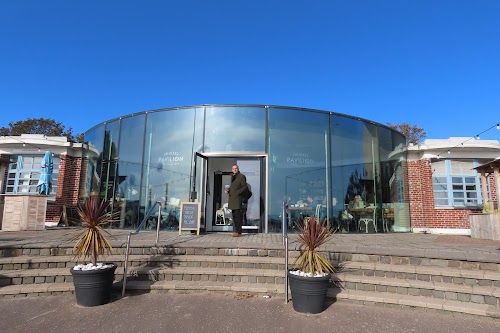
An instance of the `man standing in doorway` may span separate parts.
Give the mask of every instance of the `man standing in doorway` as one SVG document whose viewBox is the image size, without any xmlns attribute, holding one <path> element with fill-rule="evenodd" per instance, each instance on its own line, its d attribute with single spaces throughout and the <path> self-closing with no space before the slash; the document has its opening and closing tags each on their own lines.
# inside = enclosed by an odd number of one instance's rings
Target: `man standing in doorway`
<svg viewBox="0 0 500 333">
<path fill-rule="evenodd" d="M 231 184 L 229 188 L 225 190 L 229 195 L 228 204 L 228 208 L 232 210 L 233 222 L 233 229 L 234 233 L 232 233 L 232 237 L 240 237 L 242 232 L 243 215 L 242 204 L 242 195 L 248 190 L 248 186 L 246 182 L 246 176 L 239 172 L 239 167 L 236 163 L 232 167 L 232 171 Z"/>
</svg>

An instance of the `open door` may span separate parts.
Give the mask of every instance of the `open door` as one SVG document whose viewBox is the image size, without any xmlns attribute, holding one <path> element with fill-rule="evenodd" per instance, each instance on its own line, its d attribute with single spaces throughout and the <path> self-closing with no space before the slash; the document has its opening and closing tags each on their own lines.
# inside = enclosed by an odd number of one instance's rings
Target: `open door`
<svg viewBox="0 0 500 333">
<path fill-rule="evenodd" d="M 192 187 L 192 191 L 190 197 L 191 202 L 200 202 L 200 212 L 201 216 L 200 219 L 201 229 L 205 231 L 206 211 L 206 206 L 208 191 L 207 192 L 208 182 L 207 172 L 208 168 L 208 161 L 207 157 L 201 154 L 196 152 L 194 156 L 194 170 Z"/>
</svg>

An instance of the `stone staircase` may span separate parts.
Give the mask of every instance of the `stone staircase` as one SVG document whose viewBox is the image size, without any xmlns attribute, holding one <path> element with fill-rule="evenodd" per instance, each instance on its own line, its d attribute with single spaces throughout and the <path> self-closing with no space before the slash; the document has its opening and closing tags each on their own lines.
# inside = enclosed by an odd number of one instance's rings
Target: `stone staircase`
<svg viewBox="0 0 500 333">
<path fill-rule="evenodd" d="M 454 259 L 411 257 L 375 254 L 340 252 L 329 248 L 328 255 L 338 269 L 327 295 L 337 301 L 346 300 L 364 303 L 378 303 L 425 308 L 483 316 L 500 318 L 500 264 L 495 262 L 478 262 Z M 284 251 L 278 245 L 271 248 L 236 248 L 238 244 L 223 247 L 209 246 L 193 246 L 188 244 L 184 246 L 167 246 L 153 247 L 144 245 L 132 247 L 127 282 L 127 293 L 162 292 L 216 292 L 284 297 L 284 282 L 285 274 Z M 64 246 L 39 248 L 31 245 L 13 249 L 0 250 L 0 297 L 20 297 L 72 293 L 74 288 L 69 268 L 75 265 L 72 248 Z M 121 282 L 123 274 L 124 247 L 114 247 L 113 254 L 102 258 L 107 262 L 115 262 L 119 266 L 116 272 L 115 291 L 117 296 L 121 291 Z M 298 250 L 292 250 L 290 262 L 298 255 Z"/>
</svg>

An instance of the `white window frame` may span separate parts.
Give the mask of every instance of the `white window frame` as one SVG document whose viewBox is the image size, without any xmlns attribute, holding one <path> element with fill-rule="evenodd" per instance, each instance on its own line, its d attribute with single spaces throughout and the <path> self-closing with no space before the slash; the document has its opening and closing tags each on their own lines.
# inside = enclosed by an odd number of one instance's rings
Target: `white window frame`
<svg viewBox="0 0 500 333">
<path fill-rule="evenodd" d="M 36 188 L 40 177 L 41 165 L 40 167 L 41 161 L 44 155 L 27 154 L 25 155 L 15 155 L 11 157 L 11 162 L 9 164 L 5 188 L 5 194 L 18 194 L 37 195 L 38 193 Z M 53 162 L 54 160 L 52 179 L 52 189 L 49 196 L 49 200 L 55 199 L 55 194 L 57 189 L 59 165 L 59 158 L 54 157 Z"/>
<path fill-rule="evenodd" d="M 481 192 L 480 175 L 474 170 L 472 175 L 456 174 L 452 174 L 452 160 L 445 160 L 445 166 L 446 174 L 434 174 L 433 172 L 432 179 L 433 184 L 434 206 L 437 208 L 447 207 L 458 208 L 463 208 L 482 207 L 482 199 Z M 478 162 L 476 161 L 472 161 L 472 167 L 478 167 Z M 467 186 L 475 186 L 474 190 L 467 189 Z M 475 198 L 467 195 L 468 193 L 470 194 L 474 193 Z M 466 182 L 466 179 L 472 180 L 472 182 Z M 462 189 L 458 189 L 457 186 L 462 186 Z M 438 178 L 441 182 L 437 183 Z M 459 203 L 463 200 L 463 204 Z M 462 180 L 458 181 L 459 177 Z M 443 203 L 446 199 L 446 204 Z M 438 193 L 442 195 L 437 196 Z"/>
</svg>

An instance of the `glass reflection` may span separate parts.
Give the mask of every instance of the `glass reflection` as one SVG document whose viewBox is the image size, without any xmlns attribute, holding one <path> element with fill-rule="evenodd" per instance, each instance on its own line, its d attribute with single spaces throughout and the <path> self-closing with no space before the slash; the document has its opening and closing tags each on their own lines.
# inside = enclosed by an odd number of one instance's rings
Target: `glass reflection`
<svg viewBox="0 0 500 333">
<path fill-rule="evenodd" d="M 94 196 L 98 195 L 101 187 L 102 156 L 104 141 L 105 125 L 102 125 L 95 127 L 86 133 L 85 132 L 84 141 L 87 145 L 87 149 L 85 151 L 86 162 L 82 169 L 82 177 L 85 182 L 83 197 Z"/>
<path fill-rule="evenodd" d="M 120 143 L 118 153 L 118 165 L 116 173 L 117 175 L 118 188 L 115 196 L 117 204 L 121 211 L 120 222 L 120 227 L 137 227 L 144 213 L 144 205 L 141 205 L 141 196 L 143 192 L 141 185 L 141 179 L 143 160 L 144 134 L 144 130 L 145 114 L 129 117 L 121 119 L 121 128 Z"/>
<path fill-rule="evenodd" d="M 261 152 L 265 150 L 265 122 L 266 112 L 264 107 L 231 107 L 206 107 L 206 114 L 205 137 L 205 151 L 216 152 L 240 152 L 244 151 Z"/>
<path fill-rule="evenodd" d="M 149 113 L 147 118 L 146 145 L 143 174 L 144 185 L 146 197 L 145 204 L 147 211 L 157 200 L 163 204 L 162 210 L 161 229 L 177 229 L 179 224 L 180 203 L 189 201 L 190 171 L 192 163 L 192 151 L 193 133 L 186 128 L 193 128 L 195 116 L 195 109 L 182 109 L 177 110 Z M 145 228 L 153 228 L 156 224 L 158 211 L 152 217 L 150 223 L 146 224 Z"/>
<path fill-rule="evenodd" d="M 328 128 L 328 114 L 278 108 L 269 108 L 269 197 L 268 212 L 270 224 L 268 230 L 275 231 L 281 230 L 281 201 L 286 200 L 289 207 L 289 228 L 294 229 L 303 222 L 304 218 L 315 214 L 317 208 L 321 211 L 327 200 L 326 147 Z"/>
<path fill-rule="evenodd" d="M 85 134 L 87 164 L 82 165 L 82 181 L 86 182 L 83 196 L 98 195 L 113 202 L 121 211 L 121 227 L 135 228 L 148 208 L 158 200 L 164 204 L 161 219 L 162 229 L 175 229 L 178 225 L 180 202 L 188 201 L 193 179 L 193 152 L 223 154 L 240 158 L 246 152 L 267 152 L 267 193 L 262 189 L 260 197 L 267 198 L 268 231 L 281 232 L 281 203 L 286 200 L 288 207 L 287 222 L 292 229 L 306 218 L 315 214 L 337 232 L 402 232 L 410 230 L 409 199 L 407 184 L 407 167 L 404 136 L 385 126 L 342 115 L 319 111 L 279 107 L 249 106 L 202 106 L 197 107 L 154 111 L 124 118 L 94 127 Z M 153 222 L 145 227 L 150 228 Z"/>
</svg>

